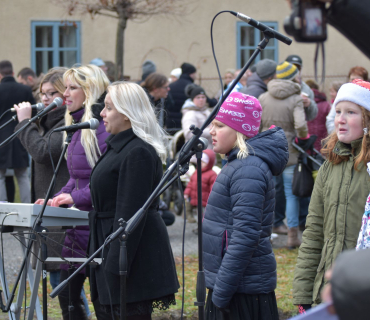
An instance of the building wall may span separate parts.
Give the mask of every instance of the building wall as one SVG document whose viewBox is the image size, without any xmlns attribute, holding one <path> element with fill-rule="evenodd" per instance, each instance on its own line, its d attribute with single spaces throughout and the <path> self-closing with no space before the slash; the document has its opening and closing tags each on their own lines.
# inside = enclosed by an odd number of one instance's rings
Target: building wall
<svg viewBox="0 0 370 320">
<path fill-rule="evenodd" d="M 137 22 L 129 21 L 125 35 L 125 75 L 129 75 L 133 80 L 141 77 L 141 65 L 147 58 L 156 62 L 158 71 L 167 74 L 174 68 L 179 66 L 184 61 L 194 64 L 198 69 L 201 77 L 216 77 L 217 73 L 211 50 L 210 29 L 213 16 L 222 10 L 231 10 L 240 12 L 262 21 L 278 21 L 278 30 L 284 34 L 283 21 L 290 11 L 285 1 L 269 0 L 250 1 L 230 0 L 226 1 L 218 0 L 201 0 L 194 2 L 190 2 L 188 7 L 191 14 L 179 17 L 155 16 L 144 22 Z M 81 55 L 82 63 L 87 63 L 95 57 L 115 61 L 115 41 L 117 20 L 99 15 L 93 19 L 88 15 L 79 15 L 69 16 L 62 7 L 54 5 L 55 0 L 0 0 L 1 9 L 0 14 L 0 59 L 8 59 L 12 61 L 16 73 L 22 68 L 31 64 L 31 33 L 30 29 L 31 21 L 52 20 L 74 20 L 81 21 L 82 27 Z M 353 45 L 334 29 L 329 27 L 329 40 L 325 43 L 326 55 L 326 74 L 330 76 L 344 76 L 352 66 L 360 65 L 370 70 L 369 60 Z M 213 32 L 216 54 L 222 75 L 227 68 L 236 68 L 236 27 L 237 19 L 229 13 L 223 13 L 215 20 Z M 291 47 L 279 42 L 279 61 L 283 60 L 290 54 L 294 53 L 300 55 L 304 62 L 303 74 L 307 77 L 313 76 L 315 44 L 304 44 L 293 42 Z M 329 76 L 326 81 L 332 81 Z M 321 62 L 318 69 L 321 70 Z"/>
</svg>

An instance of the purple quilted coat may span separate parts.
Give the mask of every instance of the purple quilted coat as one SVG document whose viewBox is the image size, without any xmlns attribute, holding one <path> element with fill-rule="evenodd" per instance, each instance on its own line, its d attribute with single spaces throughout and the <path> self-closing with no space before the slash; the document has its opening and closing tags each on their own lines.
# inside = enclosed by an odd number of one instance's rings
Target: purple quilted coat
<svg viewBox="0 0 370 320">
<path fill-rule="evenodd" d="M 84 149 L 81 143 L 81 130 L 78 130 L 73 136 L 70 144 L 68 148 L 67 166 L 70 174 L 70 178 L 66 185 L 54 196 L 65 193 L 71 194 L 76 208 L 85 211 L 90 211 L 92 208 L 89 184 L 89 180 L 92 169 L 88 163 Z M 73 249 L 71 250 L 65 247 L 62 249 L 62 257 L 85 257 L 89 236 L 89 232 L 88 221 L 86 226 L 77 226 L 76 228 L 67 230 L 64 245 Z M 110 134 L 106 132 L 102 119 L 96 133 L 101 154 L 105 152 L 107 147 L 105 141 Z M 75 123 L 80 122 L 84 112 L 84 108 L 71 114 Z M 68 270 L 68 265 L 66 264 L 62 264 L 60 269 Z"/>
</svg>

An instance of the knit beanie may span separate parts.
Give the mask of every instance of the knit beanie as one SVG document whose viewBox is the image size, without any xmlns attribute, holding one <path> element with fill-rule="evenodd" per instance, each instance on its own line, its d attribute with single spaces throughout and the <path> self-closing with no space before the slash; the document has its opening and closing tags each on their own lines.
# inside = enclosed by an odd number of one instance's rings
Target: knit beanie
<svg viewBox="0 0 370 320">
<path fill-rule="evenodd" d="M 267 79 L 275 75 L 276 71 L 277 64 L 275 61 L 268 59 L 263 59 L 258 62 L 256 66 L 256 72 L 259 77 L 263 80 Z"/>
<path fill-rule="evenodd" d="M 172 70 L 170 74 L 172 76 L 176 77 L 177 79 L 180 78 L 180 77 L 182 73 L 182 72 L 181 68 L 176 68 Z"/>
<path fill-rule="evenodd" d="M 188 74 L 188 75 L 192 74 L 196 72 L 196 68 L 192 65 L 188 63 L 183 63 L 181 66 L 182 74 Z"/>
<path fill-rule="evenodd" d="M 145 60 L 142 66 L 142 79 L 143 81 L 152 73 L 156 72 L 156 66 L 154 62 L 150 60 Z"/>
<path fill-rule="evenodd" d="M 285 62 L 286 61 L 292 64 L 296 64 L 297 65 L 302 66 L 303 62 L 302 63 L 302 58 L 300 56 L 296 55 L 290 55 L 286 58 Z"/>
<path fill-rule="evenodd" d="M 221 106 L 219 111 L 215 119 L 219 121 L 250 138 L 251 138 L 258 134 L 262 113 L 262 108 L 259 102 L 255 97 L 244 94 L 240 92 L 232 92 L 227 98 Z"/>
<path fill-rule="evenodd" d="M 194 84 L 188 84 L 185 88 L 185 94 L 192 100 L 198 95 L 203 94 L 201 95 L 206 95 L 204 89 L 198 85 Z"/>
<path fill-rule="evenodd" d="M 342 101 L 347 101 L 352 102 L 370 111 L 370 83 L 366 81 L 358 79 L 356 79 L 349 83 L 343 84 L 340 88 L 334 101 L 333 106 L 335 108 L 337 104 Z"/>
<path fill-rule="evenodd" d="M 277 79 L 288 80 L 293 80 L 299 72 L 296 66 L 288 62 L 284 61 L 277 66 L 276 71 L 276 77 Z"/>
</svg>

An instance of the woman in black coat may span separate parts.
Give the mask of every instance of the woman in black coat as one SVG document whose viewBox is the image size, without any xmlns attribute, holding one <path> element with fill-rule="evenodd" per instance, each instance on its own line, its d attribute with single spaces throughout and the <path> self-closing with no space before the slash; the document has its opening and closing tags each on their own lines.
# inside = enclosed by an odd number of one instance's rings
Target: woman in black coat
<svg viewBox="0 0 370 320">
<path fill-rule="evenodd" d="M 122 217 L 126 222 L 140 209 L 158 184 L 162 177 L 162 163 L 165 159 L 166 151 L 164 143 L 166 135 L 158 124 L 147 94 L 138 84 L 117 81 L 108 87 L 108 93 L 105 99 L 105 107 L 101 113 L 107 132 L 111 133 L 107 140 L 107 151 L 98 161 L 91 175 L 90 182 L 91 193 L 94 210 L 90 212 L 90 254 L 97 250 L 104 242 L 107 237 L 119 227 L 118 220 Z M 179 287 L 173 256 L 166 227 L 157 209 L 159 202 L 158 197 L 150 207 L 136 229 L 131 233 L 127 242 L 128 260 L 127 291 L 127 319 L 150 319 L 154 307 L 165 309 L 175 302 L 174 294 Z M 91 268 L 91 300 L 98 299 L 108 312 L 112 303 L 115 316 L 119 317 L 120 304 L 119 241 L 115 240 L 110 245 L 105 247 L 103 264 L 96 268 Z"/>
</svg>

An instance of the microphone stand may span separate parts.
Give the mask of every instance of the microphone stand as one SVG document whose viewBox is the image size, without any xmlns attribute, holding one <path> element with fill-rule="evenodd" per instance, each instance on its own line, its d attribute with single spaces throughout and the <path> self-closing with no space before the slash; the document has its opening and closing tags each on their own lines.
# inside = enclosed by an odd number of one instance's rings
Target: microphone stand
<svg viewBox="0 0 370 320">
<path fill-rule="evenodd" d="M 39 233 L 47 230 L 41 225 L 44 212 L 48 201 L 51 197 L 54 187 L 56 178 L 58 173 L 65 154 L 69 144 L 70 144 L 74 132 L 68 132 L 57 166 L 54 173 L 50 184 L 41 210 L 36 219 L 35 224 L 31 231 Z M 0 295 L 0 304 L 2 312 L 8 312 L 14 299 L 16 290 L 20 280 L 26 264 L 31 248 L 32 244 L 36 238 L 35 234 L 32 234 L 30 237 L 25 255 L 16 280 L 11 294 L 5 306 L 2 301 L 2 297 Z M 47 278 L 43 276 L 43 308 L 45 308 L 43 311 L 43 319 L 47 320 Z M 46 272 L 45 259 L 42 264 L 42 273 Z M 42 257 L 46 259 L 46 253 L 42 251 Z"/>
<path fill-rule="evenodd" d="M 51 292 L 50 297 L 54 298 L 59 294 L 72 278 L 73 278 L 95 258 L 96 258 L 106 245 L 119 238 L 120 244 L 120 266 L 121 290 L 120 297 L 121 309 L 120 320 L 126 320 L 126 291 L 127 261 L 127 253 L 126 242 L 129 236 L 135 229 L 154 200 L 160 195 L 159 191 L 161 191 L 166 182 L 171 178 L 177 167 L 183 168 L 189 162 L 192 155 L 198 152 L 200 156 L 204 146 L 203 142 L 199 139 L 205 129 L 213 120 L 216 116 L 220 107 L 226 98 L 230 93 L 257 56 L 266 46 L 269 40 L 274 35 L 270 32 L 266 31 L 263 38 L 248 61 L 234 81 L 227 90 L 215 107 L 200 129 L 192 125 L 191 129 L 193 136 L 184 146 L 177 160 L 168 168 L 160 182 L 143 206 L 127 222 L 122 219 L 119 220 L 120 227 L 106 239 L 105 243 L 99 248 L 68 278 L 61 283 Z M 195 303 L 198 307 L 199 320 L 204 320 L 205 292 L 206 292 L 205 283 L 205 277 L 203 269 L 202 250 L 199 254 L 199 265 L 200 269 L 197 280 L 197 298 L 200 300 Z M 201 219 L 198 219 L 198 241 L 202 242 L 201 230 L 202 232 Z M 202 197 L 198 197 L 198 217 L 199 215 L 199 200 Z M 197 248 L 202 249 L 202 244 Z M 198 183 L 202 181 L 198 178 Z"/>
<path fill-rule="evenodd" d="M 13 121 L 16 121 L 17 117 L 17 115 L 14 115 L 10 118 L 12 119 L 10 119 L 2 125 L 0 126 L 0 130 L 7 126 L 9 124 Z"/>
</svg>

